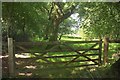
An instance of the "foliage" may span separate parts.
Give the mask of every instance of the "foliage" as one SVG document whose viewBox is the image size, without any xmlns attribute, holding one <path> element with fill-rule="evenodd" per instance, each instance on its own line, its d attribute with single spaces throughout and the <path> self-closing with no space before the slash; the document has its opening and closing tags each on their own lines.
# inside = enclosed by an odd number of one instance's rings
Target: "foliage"
<svg viewBox="0 0 120 80">
<path fill-rule="evenodd" d="M 85 2 L 87 3 L 81 3 L 80 7 L 81 9 L 79 11 L 80 17 L 82 16 L 81 20 L 82 22 L 81 26 L 83 27 L 86 34 L 88 34 L 88 36 L 94 38 L 94 37 L 101 38 L 105 36 L 109 36 L 111 38 L 120 38 L 120 31 L 119 27 L 120 23 L 120 12 L 119 14 L 120 9 L 117 7 L 120 6 L 120 4 L 118 3 L 101 3 L 103 2 L 99 3 L 89 3 Z"/>
<path fill-rule="evenodd" d="M 59 28 L 59 33 L 58 34 L 59 34 L 59 41 L 63 35 L 66 35 L 66 34 L 72 34 L 75 33 L 77 29 L 75 29 L 75 28 L 78 28 L 78 26 L 76 25 L 77 24 L 77 21 L 75 21 L 74 19 L 71 18 L 71 17 L 63 21 L 65 21 L 61 23 Z M 71 28 L 74 28 L 74 29 Z M 75 30 L 74 30 L 75 29 Z"/>
<path fill-rule="evenodd" d="M 33 3 L 34 4 L 30 3 L 3 3 L 3 13 L 5 13 L 1 16 L 3 16 L 3 33 L 7 33 L 8 37 L 13 37 L 16 41 L 18 38 L 20 42 L 21 41 L 25 40 L 26 37 L 31 37 L 36 35 L 36 34 L 40 36 L 41 34 L 39 33 L 43 31 L 41 31 L 42 29 L 43 28 L 39 26 L 44 26 L 41 24 L 45 22 L 42 22 L 47 20 L 42 20 L 46 18 L 40 17 L 44 14 L 39 12 L 39 14 L 37 13 L 38 11 L 36 8 L 36 6 L 38 6 L 37 4 Z M 20 39 L 23 37 L 23 40 Z M 38 19 L 38 15 L 40 15 L 39 17 Z"/>
<path fill-rule="evenodd" d="M 59 40 L 63 34 L 70 34 L 75 32 L 72 29 L 72 27 L 76 28 L 77 21 L 71 18 L 70 16 L 75 13 L 79 13 L 79 16 L 81 21 L 78 21 L 79 25 L 81 22 L 81 27 L 84 31 L 85 34 L 92 38 L 101 38 L 105 36 L 109 36 L 111 38 L 120 38 L 120 31 L 119 27 L 120 19 L 119 20 L 120 15 L 118 6 L 120 6 L 120 4 L 118 3 L 86 3 L 80 3 L 70 2 L 72 3 L 66 2 L 49 2 L 43 3 L 45 2 L 37 3 L 22 3 L 18 2 L 14 3 L 15 2 L 9 3 L 5 2 L 7 3 L 3 3 L 3 8 L 2 12 L 5 14 L 2 14 L 2 19 L 3 25 L 2 29 L 4 38 L 6 39 L 6 37 L 12 37 L 16 40 L 18 41 L 22 41 L 26 40 L 27 41 L 32 39 L 33 40 L 46 40 L 53 41 L 58 39 L 59 36 Z"/>
<path fill-rule="evenodd" d="M 33 38 L 38 38 L 48 39 L 48 40 L 53 38 L 56 39 L 58 38 L 58 33 L 61 33 L 62 35 L 63 31 L 61 30 L 65 29 L 65 33 L 69 33 L 68 26 L 67 26 L 63 28 L 61 27 L 59 30 L 59 24 L 63 22 L 63 24 L 67 25 L 65 20 L 65 24 L 64 21 L 64 20 L 68 18 L 72 14 L 73 14 L 75 8 L 77 3 L 57 3 L 53 2 L 43 3 L 45 2 L 37 3 L 24 3 L 18 2 L 14 3 L 14 2 L 9 3 L 5 2 L 7 3 L 3 3 L 3 8 L 2 12 L 4 13 L 2 16 L 3 27 L 2 28 L 4 38 L 6 39 L 6 37 L 13 37 L 15 40 L 20 41 L 26 41 L 30 40 L 30 37 L 32 40 L 36 40 Z M 61 25 L 62 27 L 62 24 Z"/>
</svg>

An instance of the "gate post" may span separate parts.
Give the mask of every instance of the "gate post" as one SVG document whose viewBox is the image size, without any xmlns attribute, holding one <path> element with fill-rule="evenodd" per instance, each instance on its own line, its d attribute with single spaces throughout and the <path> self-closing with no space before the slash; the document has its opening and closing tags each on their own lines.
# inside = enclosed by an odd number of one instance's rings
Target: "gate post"
<svg viewBox="0 0 120 80">
<path fill-rule="evenodd" d="M 109 39 L 110 38 L 106 37 L 104 39 L 104 47 L 103 60 L 103 61 L 105 65 L 108 61 L 108 51 L 109 43 Z"/>
<path fill-rule="evenodd" d="M 101 59 L 102 51 L 102 39 L 100 39 L 99 46 L 99 65 L 103 64 L 102 63 Z"/>
<path fill-rule="evenodd" d="M 13 47 L 13 39 L 12 38 L 8 38 L 8 58 L 9 62 L 8 60 L 9 64 L 8 62 L 9 68 L 9 77 L 14 77 L 15 75 L 15 59 L 14 61 L 15 57 Z"/>
</svg>

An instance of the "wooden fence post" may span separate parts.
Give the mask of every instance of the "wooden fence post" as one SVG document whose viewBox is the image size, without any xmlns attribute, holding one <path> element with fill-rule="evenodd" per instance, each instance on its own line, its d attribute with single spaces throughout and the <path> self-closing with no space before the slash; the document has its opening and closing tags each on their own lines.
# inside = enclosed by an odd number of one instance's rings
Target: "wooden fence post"
<svg viewBox="0 0 120 80">
<path fill-rule="evenodd" d="M 105 65 L 108 61 L 108 51 L 109 43 L 109 39 L 110 38 L 106 37 L 104 39 L 104 47 L 103 60 L 103 61 Z"/>
<path fill-rule="evenodd" d="M 102 51 L 102 39 L 100 39 L 99 46 L 99 65 L 103 64 L 102 63 L 101 59 Z"/>
<path fill-rule="evenodd" d="M 15 75 L 15 60 L 14 62 L 15 57 L 13 49 L 13 39 L 12 38 L 8 38 L 8 56 L 9 54 L 8 58 L 9 62 L 8 60 L 9 64 L 8 62 L 9 66 L 9 75 L 10 77 L 14 77 Z"/>
</svg>

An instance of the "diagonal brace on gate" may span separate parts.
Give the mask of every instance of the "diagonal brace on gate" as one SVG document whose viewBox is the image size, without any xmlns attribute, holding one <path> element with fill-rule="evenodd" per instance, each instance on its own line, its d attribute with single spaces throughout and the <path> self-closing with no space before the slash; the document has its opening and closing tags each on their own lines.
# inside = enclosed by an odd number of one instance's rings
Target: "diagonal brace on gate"
<svg viewBox="0 0 120 80">
<path fill-rule="evenodd" d="M 28 52 L 28 50 L 21 46 L 17 45 L 15 46 L 23 50 L 24 51 Z M 51 62 L 50 61 L 42 57 L 38 57 L 41 59 L 47 62 Z M 39 56 L 34 53 L 33 54 L 36 56 Z M 31 52 L 30 50 L 29 52 Z"/>
<path fill-rule="evenodd" d="M 57 45 L 49 49 L 44 52 L 42 53 L 44 54 L 39 55 L 39 56 L 34 53 L 35 56 L 39 59 L 39 58 L 47 62 L 52 62 L 50 61 L 45 58 L 44 59 L 44 55 L 48 54 L 48 52 L 55 48 L 59 47 L 61 49 L 60 45 L 58 43 Z"/>
<path fill-rule="evenodd" d="M 95 64 L 99 64 L 97 62 L 84 55 L 82 54 L 84 54 L 99 44 L 97 43 L 95 44 L 88 49 L 81 53 L 78 51 L 69 46 L 65 44 L 62 45 L 66 46 L 78 54 L 79 54 L 79 55 L 72 59 L 69 63 L 73 62 L 74 61 L 80 57 L 81 56 L 82 56 L 95 63 Z"/>
<path fill-rule="evenodd" d="M 57 45 L 49 49 L 44 51 L 43 54 L 39 55 L 42 57 L 50 51 L 55 48 L 59 47 L 60 49 L 59 44 L 57 44 Z"/>
</svg>

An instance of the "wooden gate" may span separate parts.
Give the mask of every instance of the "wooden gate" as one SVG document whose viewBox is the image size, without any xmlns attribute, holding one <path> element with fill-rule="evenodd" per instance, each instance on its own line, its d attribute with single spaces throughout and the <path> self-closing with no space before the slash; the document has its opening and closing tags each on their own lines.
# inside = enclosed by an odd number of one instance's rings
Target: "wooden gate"
<svg viewBox="0 0 120 80">
<path fill-rule="evenodd" d="M 9 60 L 9 61 L 14 60 L 13 64 L 11 64 L 10 63 L 9 68 L 12 68 L 10 72 L 16 72 L 16 75 L 19 75 L 18 72 L 20 73 L 24 72 L 24 74 L 30 72 L 31 70 L 28 69 L 33 68 L 32 70 L 33 73 L 33 71 L 38 69 L 41 70 L 60 68 L 73 68 L 85 66 L 97 65 L 101 65 L 101 61 L 102 45 L 102 40 L 98 40 L 94 41 L 71 41 L 53 42 L 17 42 L 9 41 L 14 43 L 10 44 L 12 45 L 12 48 L 8 42 L 10 50 L 10 53 L 8 50 L 9 55 L 12 55 L 11 57 L 14 57 L 15 55 L 15 59 L 11 58 Z M 26 57 L 26 58 L 16 56 L 22 54 L 25 56 L 27 55 L 25 54 L 29 54 L 32 56 L 30 57 Z M 12 54 L 12 52 L 14 52 L 13 56 Z M 15 65 L 14 67 L 14 63 L 15 61 Z M 12 50 L 14 51 L 11 51 Z M 14 69 L 16 70 L 13 70 Z M 24 70 L 21 70 L 22 69 Z"/>
<path fill-rule="evenodd" d="M 16 54 L 23 53 L 30 53 L 35 56 L 31 58 L 33 60 L 37 60 L 40 59 L 42 65 L 43 64 L 50 64 L 48 65 L 53 64 L 55 67 L 55 64 L 60 64 L 61 68 L 64 67 L 78 67 L 85 66 L 96 65 L 100 65 L 101 63 L 101 53 L 102 45 L 102 41 L 68 41 L 66 42 L 15 42 L 15 52 Z M 85 46 L 87 45 L 79 45 L 81 44 L 85 44 L 85 43 L 90 45 L 86 48 L 82 47 Z M 22 60 L 23 60 L 25 59 L 15 58 L 21 61 Z M 37 50 L 33 48 L 38 48 Z M 26 59 L 30 59 L 30 58 L 24 58 Z M 92 63 L 93 64 L 88 64 L 88 63 Z M 89 52 L 92 51 L 92 53 Z M 85 64 L 83 64 L 84 61 Z M 88 43 L 93 43 L 91 44 Z M 82 61 L 82 65 L 81 64 Z M 61 54 L 62 53 L 64 54 Z M 93 57 L 95 58 L 92 58 Z M 75 65 L 76 64 L 78 65 Z"/>
</svg>

